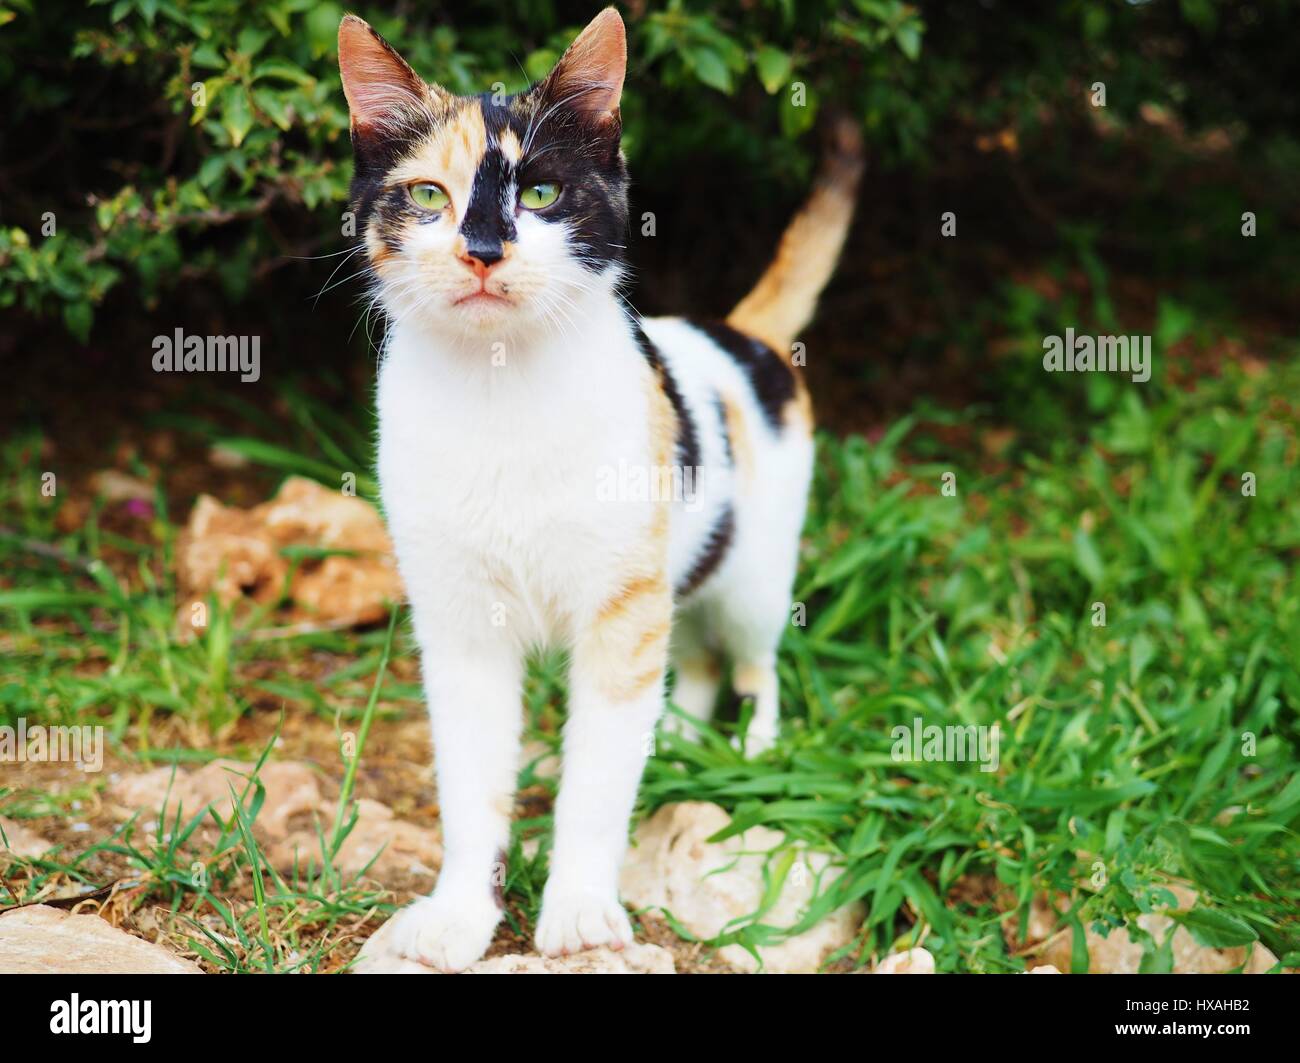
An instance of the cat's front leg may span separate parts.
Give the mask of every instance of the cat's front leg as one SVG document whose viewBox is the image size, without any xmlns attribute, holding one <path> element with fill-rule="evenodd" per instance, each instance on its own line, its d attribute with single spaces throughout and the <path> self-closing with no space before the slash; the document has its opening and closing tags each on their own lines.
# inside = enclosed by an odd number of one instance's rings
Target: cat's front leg
<svg viewBox="0 0 1300 1063">
<path fill-rule="evenodd" d="M 417 616 L 424 682 L 430 712 L 444 846 L 443 862 L 434 892 L 398 914 L 397 949 L 403 956 L 446 972 L 462 970 L 482 957 L 502 916 L 501 894 L 520 747 L 522 663 L 518 651 L 504 640 L 472 639 L 445 626 L 421 625 Z"/>
<path fill-rule="evenodd" d="M 662 710 L 671 610 L 670 590 L 664 572 L 653 569 L 633 576 L 599 611 L 577 638 L 571 658 L 568 721 L 565 728 L 563 779 L 555 811 L 555 838 L 536 936 L 537 950 L 552 957 L 603 945 L 618 949 L 632 942 L 632 928 L 618 897 L 618 878 L 627 842 L 629 821 L 644 763 L 653 746 L 655 724 Z"/>
</svg>

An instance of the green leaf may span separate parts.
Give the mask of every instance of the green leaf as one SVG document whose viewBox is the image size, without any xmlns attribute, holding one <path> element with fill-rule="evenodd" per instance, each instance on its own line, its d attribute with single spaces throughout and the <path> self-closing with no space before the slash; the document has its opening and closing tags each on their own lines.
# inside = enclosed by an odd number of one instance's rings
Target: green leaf
<svg viewBox="0 0 1300 1063">
<path fill-rule="evenodd" d="M 238 36 L 236 47 L 240 53 L 251 58 L 259 53 L 271 36 L 270 32 L 252 27 L 245 27 Z"/>
<path fill-rule="evenodd" d="M 94 314 L 92 305 L 86 300 L 65 304 L 63 311 L 63 316 L 65 324 L 71 333 L 83 344 L 87 343 L 93 321 Z"/>
<path fill-rule="evenodd" d="M 1219 910 L 1204 908 L 1195 908 L 1185 913 L 1170 913 L 1189 930 L 1198 943 L 1211 948 L 1227 948 L 1246 945 L 1258 940 L 1258 933 L 1248 924 Z"/>
<path fill-rule="evenodd" d="M 307 39 L 313 56 L 317 58 L 334 54 L 337 48 L 338 27 L 344 11 L 337 5 L 332 3 L 325 3 L 312 8 L 306 16 Z"/>
<path fill-rule="evenodd" d="M 919 58 L 921 47 L 921 28 L 919 23 L 912 21 L 900 25 L 895 32 L 895 39 L 900 49 L 909 60 L 915 61 Z"/>
<path fill-rule="evenodd" d="M 226 155 L 212 155 L 205 159 L 201 165 L 198 174 L 198 181 L 204 188 L 209 190 L 219 181 L 227 166 Z"/>
<path fill-rule="evenodd" d="M 221 124 L 229 135 L 233 146 L 238 148 L 255 122 L 248 91 L 241 85 L 232 87 L 222 96 L 223 103 Z"/>
<path fill-rule="evenodd" d="M 755 59 L 756 70 L 761 83 L 769 94 L 775 94 L 788 82 L 792 67 L 792 61 L 790 55 L 770 45 L 764 45 L 759 50 Z"/>
<path fill-rule="evenodd" d="M 731 94 L 733 85 L 731 72 L 720 54 L 706 47 L 698 46 L 687 51 L 685 57 L 698 79 L 705 84 L 727 94 Z"/>
<path fill-rule="evenodd" d="M 1105 571 L 1101 558 L 1089 533 L 1080 527 L 1074 533 L 1074 558 L 1076 566 L 1094 587 L 1104 583 Z"/>
<path fill-rule="evenodd" d="M 194 66 L 210 69 L 225 69 L 228 64 L 217 48 L 210 43 L 204 43 L 197 47 L 192 54 L 191 61 Z"/>
<path fill-rule="evenodd" d="M 21 610 L 44 610 L 65 611 L 71 608 L 89 606 L 107 606 L 112 604 L 110 599 L 101 594 L 85 592 L 63 591 L 55 589 L 17 589 L 0 591 L 0 609 L 9 608 Z"/>
<path fill-rule="evenodd" d="M 278 128 L 287 132 L 293 126 L 293 116 L 292 111 L 282 93 L 267 89 L 258 88 L 253 90 L 253 99 L 259 109 L 269 116 Z"/>
<path fill-rule="evenodd" d="M 280 58 L 270 58 L 259 63 L 254 67 L 251 76 L 254 81 L 264 78 L 272 78 L 297 84 L 304 87 L 315 85 L 316 79 L 293 63 Z"/>
<path fill-rule="evenodd" d="M 819 100 L 811 86 L 799 81 L 791 82 L 787 91 L 781 94 L 780 118 L 783 135 L 792 140 L 808 131 L 815 124 Z"/>
</svg>

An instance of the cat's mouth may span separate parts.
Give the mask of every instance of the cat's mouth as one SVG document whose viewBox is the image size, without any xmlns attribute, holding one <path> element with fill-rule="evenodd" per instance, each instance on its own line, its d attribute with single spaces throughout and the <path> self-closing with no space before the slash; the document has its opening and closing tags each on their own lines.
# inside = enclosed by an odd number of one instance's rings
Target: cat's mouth
<svg viewBox="0 0 1300 1063">
<path fill-rule="evenodd" d="M 466 294 L 457 298 L 453 301 L 453 306 L 466 306 L 483 305 L 495 303 L 506 305 L 511 305 L 511 301 L 503 295 L 490 291 L 485 287 Z"/>
</svg>

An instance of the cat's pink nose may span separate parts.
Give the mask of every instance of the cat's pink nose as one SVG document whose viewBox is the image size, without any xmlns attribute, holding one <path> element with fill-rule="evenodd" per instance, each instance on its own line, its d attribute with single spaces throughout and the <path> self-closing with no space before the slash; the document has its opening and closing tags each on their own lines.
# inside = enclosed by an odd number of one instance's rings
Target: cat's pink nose
<svg viewBox="0 0 1300 1063">
<path fill-rule="evenodd" d="M 461 256 L 461 260 L 471 267 L 477 275 L 481 277 L 485 276 L 490 269 L 504 257 L 504 248 L 499 245 L 472 246 Z"/>
</svg>

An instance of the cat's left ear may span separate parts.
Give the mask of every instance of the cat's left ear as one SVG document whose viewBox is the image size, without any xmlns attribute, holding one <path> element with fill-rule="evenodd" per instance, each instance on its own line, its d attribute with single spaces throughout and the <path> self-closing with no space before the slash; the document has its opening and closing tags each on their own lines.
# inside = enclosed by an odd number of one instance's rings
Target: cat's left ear
<svg viewBox="0 0 1300 1063">
<path fill-rule="evenodd" d="M 540 88 L 549 101 L 577 112 L 599 124 L 612 123 L 617 127 L 621 94 L 625 77 L 627 57 L 625 26 L 615 7 L 608 7 L 599 13 L 569 47 Z"/>
</svg>

